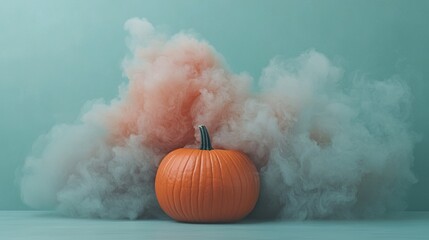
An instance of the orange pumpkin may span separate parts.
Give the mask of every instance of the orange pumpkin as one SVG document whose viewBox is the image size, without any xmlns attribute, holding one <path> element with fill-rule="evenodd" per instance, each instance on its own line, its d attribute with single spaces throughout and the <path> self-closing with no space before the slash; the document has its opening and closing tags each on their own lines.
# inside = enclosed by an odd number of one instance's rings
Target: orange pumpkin
<svg viewBox="0 0 429 240">
<path fill-rule="evenodd" d="M 230 222 L 240 220 L 250 213 L 254 207 L 258 199 L 260 186 L 258 173 L 255 166 L 246 155 L 238 151 L 232 150 L 214 150 L 211 145 L 208 132 L 206 126 L 199 126 L 201 137 L 201 149 L 189 149 L 183 148 L 175 150 L 166 155 L 161 162 L 156 174 L 155 185 L 156 196 L 161 207 L 165 213 L 175 220 L 185 222 Z"/>
</svg>

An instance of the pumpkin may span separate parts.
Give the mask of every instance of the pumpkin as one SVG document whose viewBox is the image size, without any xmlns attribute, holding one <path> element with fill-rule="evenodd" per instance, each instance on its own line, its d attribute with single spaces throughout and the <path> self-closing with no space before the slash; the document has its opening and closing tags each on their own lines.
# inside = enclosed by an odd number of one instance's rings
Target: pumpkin
<svg viewBox="0 0 429 240">
<path fill-rule="evenodd" d="M 187 222 L 230 222 L 242 219 L 252 211 L 258 199 L 260 185 L 258 172 L 251 160 L 244 153 L 234 150 L 221 150 L 212 148 L 208 132 L 206 126 L 199 126 L 201 137 L 201 145 L 200 149 L 179 148 L 171 152 L 164 157 L 158 168 L 155 180 L 155 188 L 156 196 L 160 206 L 165 213 L 176 221 Z"/>
</svg>

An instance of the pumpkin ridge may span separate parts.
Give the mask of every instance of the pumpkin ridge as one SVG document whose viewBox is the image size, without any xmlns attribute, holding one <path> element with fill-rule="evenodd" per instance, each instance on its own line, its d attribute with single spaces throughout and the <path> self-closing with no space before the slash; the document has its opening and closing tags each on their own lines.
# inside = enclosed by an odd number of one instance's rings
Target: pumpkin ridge
<svg viewBox="0 0 429 240">
<path fill-rule="evenodd" d="M 168 157 L 169 157 L 167 154 L 165 161 L 165 167 L 163 168 L 165 175 L 166 173 L 167 177 L 170 172 L 171 164 L 173 164 Z M 171 204 L 169 196 L 166 194 L 165 193 L 166 188 L 165 187 L 160 189 L 162 189 L 161 195 L 165 196 L 165 200 L 163 197 L 163 201 L 166 201 L 168 204 L 168 209 L 169 209 L 173 212 L 175 211 L 171 208 Z M 159 184 L 163 184 L 167 185 L 166 181 L 164 179 L 160 179 L 161 183 L 157 183 Z M 162 162 L 161 163 L 162 165 Z"/>
<path fill-rule="evenodd" d="M 207 185 L 210 183 L 209 179 L 211 179 L 211 169 L 209 169 L 210 162 L 209 161 L 207 155 L 210 155 L 210 153 L 206 151 L 202 151 L 203 156 L 202 158 L 205 165 L 204 172 L 206 174 L 204 178 L 203 191 L 203 195 L 204 197 L 202 201 L 203 211 L 202 210 L 203 215 L 202 216 L 204 221 L 206 221 L 211 218 L 210 213 L 211 215 L 210 210 L 211 204 L 209 204 L 209 200 L 211 202 L 213 201 L 212 197 L 212 193 L 210 188 L 211 187 Z"/>
<path fill-rule="evenodd" d="M 239 169 L 243 169 L 242 174 L 243 179 L 244 177 L 244 182 L 247 184 L 242 185 L 242 190 L 246 196 L 251 195 L 248 186 L 249 188 L 249 182 L 248 173 L 250 169 L 247 168 L 245 164 L 241 155 L 237 155 L 237 161 L 236 163 Z M 240 211 L 238 212 L 241 212 L 241 210 L 247 208 L 248 202 L 246 201 L 242 201 L 245 203 L 240 205 Z"/>
<path fill-rule="evenodd" d="M 221 217 L 222 216 L 223 216 L 224 209 L 223 205 L 223 189 L 224 183 L 223 185 L 222 169 L 221 162 L 217 154 L 215 154 L 213 155 L 217 158 L 215 158 L 215 162 L 217 162 L 219 178 L 220 178 L 220 184 L 221 188 L 219 192 L 220 192 L 220 198 L 221 208 L 219 209 Z M 215 151 L 213 151 L 213 153 L 217 152 Z"/>
<path fill-rule="evenodd" d="M 249 161 L 253 163 L 250 158 L 245 158 L 247 157 L 243 153 L 239 153 L 243 155 L 244 155 L 242 163 L 242 165 L 248 169 L 246 172 L 247 180 L 248 178 L 247 183 L 251 183 L 251 185 L 247 184 L 247 188 L 248 194 L 254 196 L 255 201 L 251 202 L 246 202 L 247 206 L 248 204 L 248 209 L 249 209 L 253 210 L 259 198 L 260 185 L 258 171 L 255 166 L 254 164 L 248 164 L 245 162 Z M 252 186 L 256 186 L 254 188 L 250 187 Z"/>
<path fill-rule="evenodd" d="M 190 201 L 189 203 L 191 207 L 190 212 L 192 219 L 196 219 L 194 212 L 193 202 L 194 198 L 193 193 L 194 193 L 193 189 L 194 177 L 196 175 L 196 171 L 199 166 L 196 164 L 200 163 L 198 156 L 199 158 L 199 152 L 196 158 L 194 167 L 192 173 L 190 187 Z"/>
<path fill-rule="evenodd" d="M 169 194 L 165 193 L 167 192 L 165 191 L 169 189 L 168 180 L 170 176 L 172 167 L 174 165 L 174 161 L 172 161 L 172 156 L 171 158 L 169 153 L 167 159 L 164 159 L 168 161 L 167 162 L 165 167 L 166 177 L 167 181 L 164 180 L 164 178 L 162 183 L 165 184 L 166 187 L 161 188 L 163 189 L 162 195 L 166 198 L 168 203 L 168 208 L 174 213 L 172 214 L 178 215 L 178 213 L 171 201 Z M 167 170 L 168 168 L 168 172 Z"/>
<path fill-rule="evenodd" d="M 183 209 L 181 209 L 181 206 L 178 207 L 176 196 L 176 188 L 177 182 L 175 179 L 172 189 L 173 205 L 175 208 L 179 217 L 181 214 L 183 217 Z M 183 162 L 180 162 L 178 166 L 179 170 L 180 168 L 183 164 Z M 180 194 L 179 196 L 179 201 L 180 199 Z"/>
<path fill-rule="evenodd" d="M 215 200 L 215 180 L 215 176 L 213 166 L 212 156 L 211 152 L 208 152 L 209 157 L 210 161 L 211 179 L 212 183 L 211 185 L 212 189 L 211 194 L 212 195 L 211 200 L 211 209 L 210 218 L 213 218 L 213 209 L 214 211 L 216 201 Z"/>
<path fill-rule="evenodd" d="M 249 186 L 249 182 L 251 181 L 250 177 L 248 173 L 248 171 L 244 171 L 244 174 L 243 174 L 245 185 L 244 184 L 243 189 L 247 196 L 248 194 L 252 195 L 252 191 L 250 191 Z M 244 169 L 249 170 L 245 163 L 243 162 L 241 162 L 240 165 L 241 165 L 240 167 Z M 249 204 L 248 200 L 247 202 L 246 200 L 244 204 L 243 203 L 243 208 L 247 208 Z"/>
<path fill-rule="evenodd" d="M 236 172 L 236 176 L 238 175 L 240 190 L 238 205 L 234 210 L 233 212 L 234 212 L 233 216 L 235 219 L 239 212 L 240 214 L 240 209 L 242 201 L 243 189 L 242 190 L 243 184 L 243 182 L 239 167 L 236 165 L 235 161 L 240 161 L 235 153 L 231 154 L 228 154 L 229 158 L 230 158 Z M 246 181 L 244 184 L 248 185 L 247 184 Z"/>
<path fill-rule="evenodd" d="M 187 208 L 186 209 L 183 207 L 182 196 L 182 192 L 183 186 L 184 180 L 183 182 L 184 174 L 185 172 L 187 167 L 190 160 L 193 156 L 194 151 L 195 152 L 194 148 L 189 155 L 183 168 L 180 176 L 181 176 L 180 182 L 179 197 L 180 209 L 181 207 L 182 215 L 187 219 L 189 219 Z"/>
<path fill-rule="evenodd" d="M 201 221 L 201 205 L 200 201 L 201 197 L 200 198 L 201 192 L 201 183 L 202 179 L 205 179 L 202 177 L 203 171 L 203 165 L 205 161 L 202 161 L 201 156 L 203 152 L 204 151 L 199 151 L 199 156 L 200 166 L 199 173 L 198 190 L 197 201 L 198 217 L 198 221 Z"/>
<path fill-rule="evenodd" d="M 233 185 L 233 181 L 234 181 L 232 177 L 231 177 L 233 173 L 230 168 L 229 164 L 224 164 L 225 168 L 225 170 L 229 173 L 225 175 L 228 176 L 229 176 L 229 180 L 232 186 L 231 188 L 232 194 L 232 199 L 235 199 L 236 192 Z M 228 209 L 227 214 L 230 214 L 233 210 L 235 207 L 233 201 L 233 204 L 227 203 Z M 221 151 L 213 151 L 217 157 L 220 161 L 221 162 L 223 161 L 220 159 L 225 159 L 218 156 L 221 154 Z M 231 208 L 233 209 L 230 209 Z"/>
<path fill-rule="evenodd" d="M 250 187 L 249 183 L 252 182 L 253 182 L 252 173 L 253 173 L 253 169 L 249 168 L 249 165 L 245 163 L 247 161 L 241 161 L 241 167 L 246 169 L 246 171 L 243 171 L 246 180 L 247 181 L 245 182 L 249 184 L 246 184 L 245 190 L 248 196 L 249 195 L 254 195 L 254 190 L 251 188 Z M 246 201 L 245 203 L 245 207 L 246 209 L 252 207 L 250 204 L 253 202 Z"/>
<path fill-rule="evenodd" d="M 256 168 L 255 168 L 253 164 L 247 164 L 247 161 L 251 161 L 250 159 L 243 157 L 241 163 L 241 165 L 248 171 L 245 171 L 246 181 L 248 184 L 246 185 L 246 189 L 247 195 L 254 196 L 255 200 L 254 202 L 250 201 L 246 201 L 246 207 L 247 209 L 251 209 L 253 210 L 255 206 L 258 199 L 260 185 L 259 184 L 259 176 L 257 181 L 256 182 L 255 173 L 257 174 L 258 172 Z M 250 187 L 255 185 L 255 188 Z M 242 154 L 244 153 L 239 153 Z"/>
</svg>

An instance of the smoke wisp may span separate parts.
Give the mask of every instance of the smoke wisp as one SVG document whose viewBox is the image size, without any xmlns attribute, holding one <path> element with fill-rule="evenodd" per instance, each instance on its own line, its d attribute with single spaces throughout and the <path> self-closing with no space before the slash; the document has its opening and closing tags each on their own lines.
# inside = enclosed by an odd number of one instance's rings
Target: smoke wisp
<svg viewBox="0 0 429 240">
<path fill-rule="evenodd" d="M 54 126 L 49 133 L 40 137 L 35 143 L 33 152 L 27 157 L 22 171 L 21 190 L 23 201 L 32 208 L 54 208 L 67 215 L 83 217 L 116 218 L 138 218 L 163 217 L 154 194 L 154 179 L 157 167 L 163 156 L 178 147 L 197 147 L 199 139 L 197 126 L 203 124 L 208 127 L 215 148 L 236 149 L 248 154 L 260 171 L 261 181 L 261 193 L 259 201 L 251 217 L 260 218 L 312 219 L 319 218 L 349 218 L 379 216 L 390 211 L 404 209 L 406 189 L 416 181 L 410 169 L 413 161 L 414 135 L 410 128 L 408 119 L 411 105 L 411 93 L 406 83 L 398 77 L 376 82 L 357 78 L 349 84 L 344 84 L 343 71 L 322 54 L 312 49 L 294 59 L 284 60 L 277 58 L 271 61 L 258 81 L 258 91 L 252 91 L 252 78 L 246 74 L 233 74 L 226 68 L 221 56 L 212 46 L 188 33 L 179 33 L 169 38 L 160 33 L 146 20 L 134 18 L 127 21 L 124 26 L 129 32 L 128 44 L 132 55 L 124 60 L 123 69 L 130 82 L 121 88 L 119 96 L 107 103 L 101 100 L 89 102 L 85 113 L 74 123 Z"/>
</svg>

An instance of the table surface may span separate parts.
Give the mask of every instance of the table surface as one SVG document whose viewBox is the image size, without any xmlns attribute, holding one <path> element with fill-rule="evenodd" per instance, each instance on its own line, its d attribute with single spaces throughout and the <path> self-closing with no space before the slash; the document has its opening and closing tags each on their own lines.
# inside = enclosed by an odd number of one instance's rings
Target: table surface
<svg viewBox="0 0 429 240">
<path fill-rule="evenodd" d="M 188 224 L 165 220 L 138 220 L 134 221 L 122 220 L 81 219 L 61 217 L 52 212 L 34 211 L 0 211 L 0 240 L 29 239 L 33 240 L 46 239 L 69 239 L 84 240 L 89 239 L 93 240 L 102 239 L 106 240 L 111 239 L 173 239 L 177 240 L 208 239 L 424 239 L 429 240 L 429 212 L 404 212 L 386 219 L 369 220 L 325 221 L 247 221 L 231 224 Z"/>
</svg>

